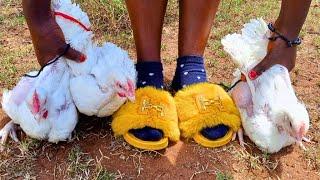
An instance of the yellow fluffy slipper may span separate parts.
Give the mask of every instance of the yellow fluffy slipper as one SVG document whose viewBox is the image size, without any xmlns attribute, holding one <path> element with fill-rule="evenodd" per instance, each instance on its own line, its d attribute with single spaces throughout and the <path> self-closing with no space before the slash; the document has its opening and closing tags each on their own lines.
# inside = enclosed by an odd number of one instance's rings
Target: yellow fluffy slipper
<svg viewBox="0 0 320 180">
<path fill-rule="evenodd" d="M 224 145 L 231 141 L 233 134 L 237 132 L 240 127 L 241 123 L 240 116 L 239 112 L 230 96 L 218 85 L 207 83 L 199 83 L 187 87 L 177 92 L 174 98 L 175 101 L 179 119 L 179 127 L 181 131 L 182 136 L 186 138 L 192 138 L 199 144 L 206 147 L 219 147 Z M 222 124 L 229 127 L 229 129 L 225 136 L 215 140 L 208 139 L 201 134 L 201 132 L 204 128 L 216 126 Z"/>
<path fill-rule="evenodd" d="M 166 148 L 168 145 L 169 140 L 172 141 L 179 141 L 180 133 L 178 125 L 178 118 L 175 103 L 173 98 L 171 94 L 163 90 L 156 89 L 152 87 L 144 87 L 146 88 L 141 88 L 136 91 L 136 100 L 134 103 L 128 102 L 121 107 L 113 116 L 112 127 L 115 136 L 123 136 L 126 141 L 133 146 L 141 149 L 150 150 L 160 150 Z M 140 129 L 148 126 L 157 129 L 162 130 L 164 135 L 162 139 L 158 141 L 144 141 L 137 138 L 129 132 L 132 129 Z"/>
</svg>

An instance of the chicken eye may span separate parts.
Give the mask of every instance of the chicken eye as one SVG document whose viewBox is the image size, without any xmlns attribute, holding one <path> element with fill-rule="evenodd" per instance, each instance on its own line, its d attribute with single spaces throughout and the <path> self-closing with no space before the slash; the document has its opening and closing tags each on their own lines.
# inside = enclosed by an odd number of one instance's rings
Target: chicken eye
<svg viewBox="0 0 320 180">
<path fill-rule="evenodd" d="M 121 89 L 123 89 L 123 86 L 118 82 L 115 84 Z"/>
</svg>

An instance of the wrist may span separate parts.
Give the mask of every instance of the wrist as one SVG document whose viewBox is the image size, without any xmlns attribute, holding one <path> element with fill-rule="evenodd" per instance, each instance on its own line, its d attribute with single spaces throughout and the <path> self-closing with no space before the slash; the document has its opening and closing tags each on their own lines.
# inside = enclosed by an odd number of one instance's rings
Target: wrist
<svg viewBox="0 0 320 180">
<path fill-rule="evenodd" d="M 280 25 L 275 24 L 275 26 L 274 26 L 277 30 L 279 32 L 290 40 L 293 40 L 298 38 L 300 33 L 300 30 L 297 30 L 289 26 L 285 26 L 280 24 Z"/>
<path fill-rule="evenodd" d="M 40 23 L 36 23 L 31 26 L 29 26 L 29 29 L 32 36 L 35 37 L 42 39 L 47 37 L 49 35 L 53 34 L 57 31 L 59 27 L 56 23 L 54 19 L 49 19 L 51 20 L 43 21 Z"/>
<path fill-rule="evenodd" d="M 51 8 L 51 0 L 23 0 L 22 2 L 23 8 L 23 12 L 27 22 L 29 26 L 36 26 L 40 24 L 40 25 L 53 18 L 53 14 Z"/>
<path fill-rule="evenodd" d="M 301 43 L 301 39 L 298 37 L 290 39 L 291 38 L 287 36 L 289 36 L 287 32 L 287 34 L 285 34 L 279 31 L 279 29 L 275 27 L 272 23 L 269 23 L 268 26 L 269 30 L 273 33 L 269 39 L 271 41 L 277 41 L 275 40 L 280 39 L 284 41 L 285 43 L 286 41 L 287 46 L 290 47 L 297 45 L 300 45 Z M 292 32 L 291 30 L 290 32 Z M 293 35 L 292 37 L 294 37 Z"/>
</svg>

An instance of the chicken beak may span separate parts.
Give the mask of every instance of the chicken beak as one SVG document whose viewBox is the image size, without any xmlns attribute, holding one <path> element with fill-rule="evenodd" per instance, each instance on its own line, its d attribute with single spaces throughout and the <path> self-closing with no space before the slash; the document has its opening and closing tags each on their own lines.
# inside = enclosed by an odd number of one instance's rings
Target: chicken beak
<svg viewBox="0 0 320 180">
<path fill-rule="evenodd" d="M 130 102 L 135 102 L 135 96 L 129 96 L 127 97 Z"/>
<path fill-rule="evenodd" d="M 134 102 L 135 100 L 135 87 L 134 83 L 130 80 L 129 79 L 127 84 L 128 86 L 128 91 L 127 94 L 128 92 L 127 98 L 130 100 L 128 101 Z"/>
<path fill-rule="evenodd" d="M 296 141 L 301 142 L 302 142 L 302 140 L 305 134 L 306 134 L 305 131 L 305 125 L 303 124 L 304 125 L 300 126 L 299 130 L 297 131 L 299 132 L 297 132 L 295 137 Z"/>
</svg>

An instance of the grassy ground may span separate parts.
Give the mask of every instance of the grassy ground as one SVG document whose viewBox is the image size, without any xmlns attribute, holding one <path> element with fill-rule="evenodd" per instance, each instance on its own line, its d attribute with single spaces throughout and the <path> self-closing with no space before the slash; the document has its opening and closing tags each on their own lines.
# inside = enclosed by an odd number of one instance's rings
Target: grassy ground
<svg viewBox="0 0 320 180">
<path fill-rule="evenodd" d="M 243 178 L 252 179 L 293 179 L 319 179 L 320 173 L 320 38 L 320 5 L 319 1 L 313 1 L 307 21 L 301 33 L 303 44 L 299 49 L 296 68 L 291 74 L 292 81 L 298 95 L 306 104 L 310 114 L 312 126 L 308 135 L 315 143 L 307 145 L 308 150 L 304 152 L 295 147 L 289 147 L 274 155 L 265 154 L 257 150 L 251 142 L 247 148 L 241 148 L 236 141 L 227 146 L 213 150 L 200 147 L 193 142 L 180 142 L 164 151 L 158 152 L 148 152 L 140 151 L 129 146 L 120 139 L 114 139 L 110 130 L 109 121 L 82 117 L 72 141 L 55 145 L 26 138 L 18 145 L 10 142 L 6 151 L 0 154 L 0 179 L 5 179 L 21 177 L 25 179 L 114 179 L 166 179 L 170 178 L 185 179 L 199 179 L 216 177 L 216 179 L 239 179 Z M 279 1 L 273 0 L 268 1 L 248 0 L 226 0 L 221 3 L 214 27 L 210 36 L 205 55 L 207 62 L 208 73 L 211 81 L 229 83 L 232 79 L 233 65 L 226 53 L 222 50 L 220 39 L 225 35 L 240 29 L 242 24 L 252 18 L 261 17 L 269 21 L 274 20 L 279 12 Z M 0 0 L 0 88 L 12 88 L 22 74 L 34 68 L 38 68 L 29 34 L 23 15 L 20 1 L 6 0 Z M 77 0 L 89 14 L 93 23 L 97 41 L 102 42 L 106 40 L 114 42 L 124 48 L 128 49 L 132 57 L 135 58 L 132 34 L 130 28 L 130 24 L 126 11 L 125 6 L 121 0 Z M 165 21 L 162 50 L 166 67 L 165 74 L 167 81 L 171 79 L 174 71 L 174 60 L 177 55 L 177 47 L 178 5 L 176 1 L 170 0 Z M 1 113 L 0 118 L 5 116 Z"/>
</svg>

